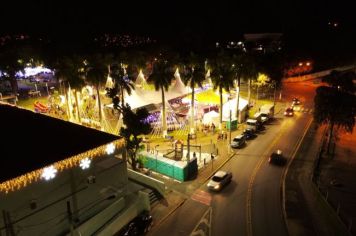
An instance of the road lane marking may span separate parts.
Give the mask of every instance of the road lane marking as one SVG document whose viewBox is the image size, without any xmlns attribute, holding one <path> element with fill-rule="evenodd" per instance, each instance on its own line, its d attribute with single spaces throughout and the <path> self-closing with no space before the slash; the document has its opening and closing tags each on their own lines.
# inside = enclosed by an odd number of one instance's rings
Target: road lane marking
<svg viewBox="0 0 356 236">
<path fill-rule="evenodd" d="M 213 208 L 209 207 L 197 224 L 190 235 L 191 236 L 201 235 L 204 236 L 209 236 L 211 235 L 212 213 L 212 209 Z"/>
<path fill-rule="evenodd" d="M 251 236 L 253 235 L 252 224 L 252 211 L 251 207 L 252 191 L 254 182 L 258 172 L 262 164 L 265 160 L 264 155 L 265 157 L 265 153 L 269 154 L 271 152 L 272 148 L 277 142 L 285 132 L 285 127 L 287 123 L 283 123 L 283 124 L 278 135 L 273 141 L 269 147 L 268 146 L 267 152 L 264 152 L 258 163 L 254 169 L 248 185 L 247 195 L 246 202 L 246 206 L 247 210 L 246 214 L 247 220 L 247 236 Z"/>
</svg>

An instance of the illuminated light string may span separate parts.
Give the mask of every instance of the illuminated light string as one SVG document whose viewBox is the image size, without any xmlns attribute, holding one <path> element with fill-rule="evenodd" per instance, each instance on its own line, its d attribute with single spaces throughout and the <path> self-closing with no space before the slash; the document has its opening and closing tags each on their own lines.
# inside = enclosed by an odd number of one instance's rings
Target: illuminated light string
<svg viewBox="0 0 356 236">
<path fill-rule="evenodd" d="M 43 176 L 44 172 L 50 170 L 49 173 L 53 173 L 53 170 L 57 170 L 54 172 L 58 173 L 70 168 L 82 165 L 80 163 L 87 163 L 83 165 L 90 164 L 91 159 L 98 158 L 104 155 L 101 154 L 107 154 L 107 149 L 111 149 L 114 148 L 119 149 L 123 148 L 125 144 L 123 139 L 120 139 L 109 144 L 103 145 L 94 149 L 81 153 L 61 161 L 52 164 L 52 165 L 41 168 L 27 173 L 18 177 L 8 180 L 4 182 L 0 183 L 0 192 L 8 193 L 14 191 L 18 190 L 30 184 L 38 181 L 43 178 L 47 177 Z M 84 162 L 81 160 L 85 160 Z"/>
</svg>

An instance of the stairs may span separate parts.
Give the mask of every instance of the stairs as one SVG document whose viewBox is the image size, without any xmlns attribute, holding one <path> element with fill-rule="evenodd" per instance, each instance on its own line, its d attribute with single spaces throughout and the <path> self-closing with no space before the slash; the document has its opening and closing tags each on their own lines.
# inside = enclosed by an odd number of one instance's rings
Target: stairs
<svg viewBox="0 0 356 236">
<path fill-rule="evenodd" d="M 162 197 L 156 190 L 148 189 L 146 189 L 145 192 L 147 192 L 149 194 L 149 198 L 151 207 L 152 207 L 158 204 Z"/>
</svg>

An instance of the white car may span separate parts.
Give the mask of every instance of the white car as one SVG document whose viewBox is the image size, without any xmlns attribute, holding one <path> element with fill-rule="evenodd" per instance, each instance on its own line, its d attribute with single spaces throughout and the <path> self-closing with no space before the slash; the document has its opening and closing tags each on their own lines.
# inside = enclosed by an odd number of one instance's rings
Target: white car
<svg viewBox="0 0 356 236">
<path fill-rule="evenodd" d="M 207 185 L 208 189 L 215 191 L 219 191 L 226 185 L 231 182 L 232 178 L 232 173 L 230 172 L 222 171 L 220 170 L 216 172 L 208 183 Z"/>
</svg>

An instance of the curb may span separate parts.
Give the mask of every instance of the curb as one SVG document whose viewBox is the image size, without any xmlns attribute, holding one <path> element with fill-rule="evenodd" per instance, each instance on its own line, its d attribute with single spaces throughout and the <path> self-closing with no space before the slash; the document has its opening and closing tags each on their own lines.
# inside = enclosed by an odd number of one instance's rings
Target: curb
<svg viewBox="0 0 356 236">
<path fill-rule="evenodd" d="M 186 197 L 185 199 L 184 199 L 177 204 L 172 210 L 159 221 L 158 220 L 157 224 L 154 224 L 154 227 L 159 226 L 161 224 L 172 214 L 180 207 L 184 204 L 187 199 Z"/>
<path fill-rule="evenodd" d="M 219 165 L 216 169 L 217 170 L 219 169 L 229 161 L 236 153 L 234 153 L 228 157 L 223 163 Z M 206 177 L 202 183 L 204 183 L 208 180 L 213 176 L 214 172 L 210 174 L 209 174 L 207 178 Z"/>
</svg>

